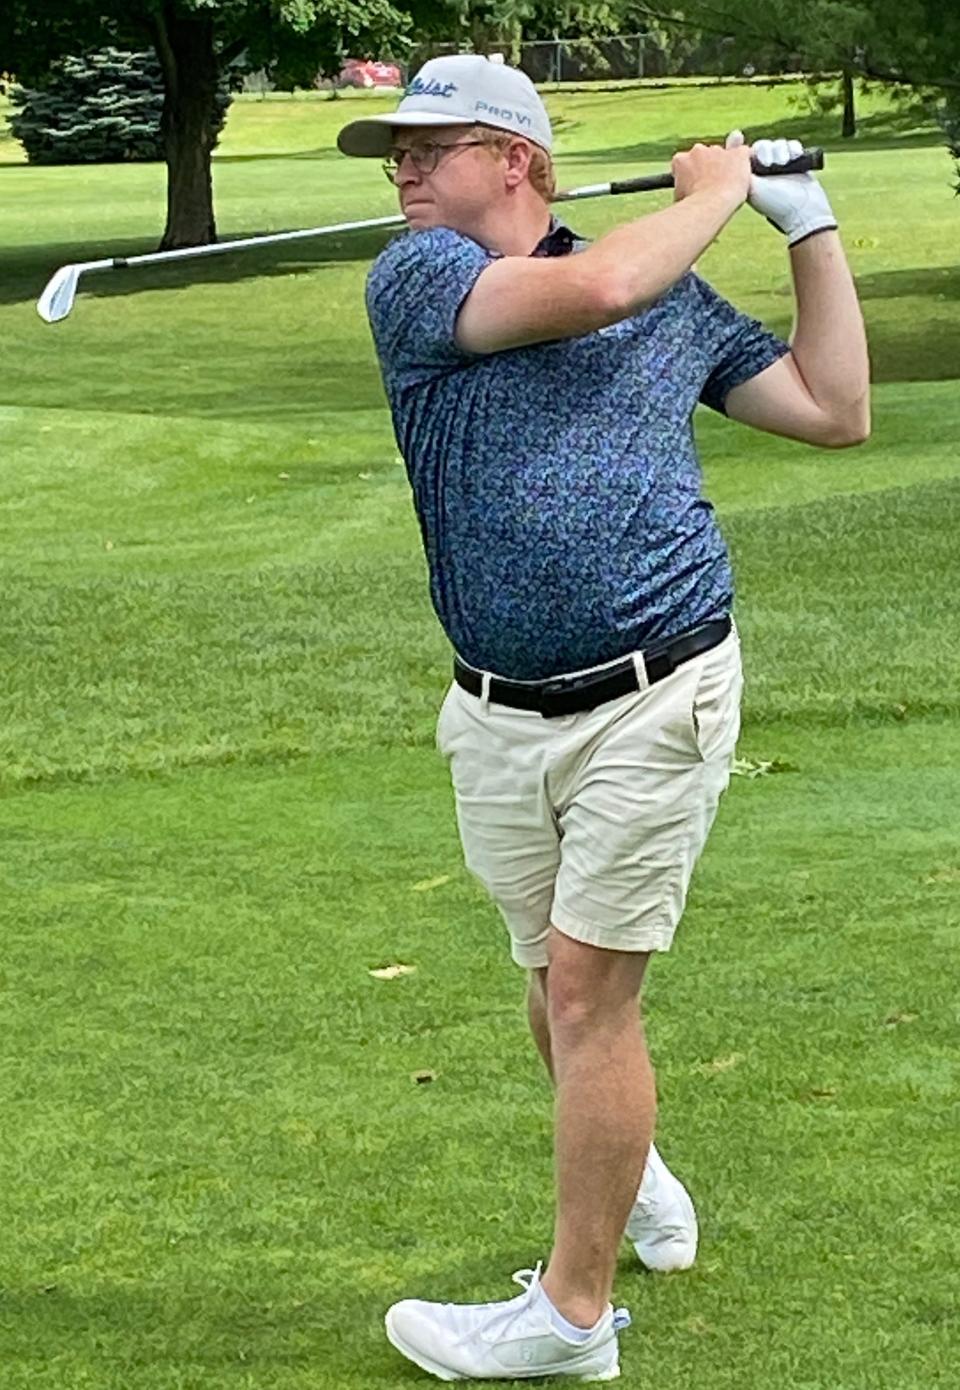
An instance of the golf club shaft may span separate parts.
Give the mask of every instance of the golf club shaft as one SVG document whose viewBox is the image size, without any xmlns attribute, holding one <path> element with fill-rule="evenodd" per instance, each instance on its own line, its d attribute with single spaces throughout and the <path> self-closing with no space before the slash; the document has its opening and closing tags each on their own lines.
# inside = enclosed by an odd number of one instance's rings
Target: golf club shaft
<svg viewBox="0 0 960 1390">
<path fill-rule="evenodd" d="M 399 225 L 406 221 L 400 213 L 379 218 L 348 222 L 321 227 L 297 230 L 255 237 L 232 240 L 162 252 L 152 253 L 127 258 L 121 257 L 106 261 L 95 263 L 97 268 L 126 268 L 139 265 L 153 264 L 245 249 L 266 244 L 276 244 L 321 235 Z"/>
<path fill-rule="evenodd" d="M 228 241 L 164 252 L 151 253 L 127 258 L 121 257 L 91 264 L 88 268 L 124 268 L 241 250 L 261 245 L 282 243 L 315 236 L 402 225 L 406 221 L 401 213 L 378 218 Z M 554 201 L 568 201 L 596 197 L 672 188 L 675 180 L 670 172 L 572 189 L 555 195 Z M 811 148 L 789 164 L 764 171 L 764 177 L 803 172 L 823 168 L 823 150 Z"/>
</svg>

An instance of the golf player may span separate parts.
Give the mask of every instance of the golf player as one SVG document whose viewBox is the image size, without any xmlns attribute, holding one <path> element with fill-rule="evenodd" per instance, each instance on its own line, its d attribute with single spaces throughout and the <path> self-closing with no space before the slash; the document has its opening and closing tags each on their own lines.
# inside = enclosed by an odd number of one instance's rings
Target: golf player
<svg viewBox="0 0 960 1390">
<path fill-rule="evenodd" d="M 405 459 L 428 560 L 432 601 L 454 651 L 454 678 L 438 718 L 437 745 L 449 763 L 465 860 L 496 902 L 510 935 L 513 959 L 529 972 L 529 1024 L 555 1086 L 556 1223 L 549 1263 L 516 1273 L 519 1297 L 475 1306 L 407 1299 L 387 1311 L 388 1338 L 406 1357 L 443 1380 L 618 1376 L 618 1331 L 630 1318 L 609 1303 L 619 1245 L 626 1233 L 649 1269 L 685 1269 L 696 1256 L 697 1222 L 690 1196 L 653 1147 L 656 1092 L 637 1001 L 651 953 L 670 949 L 693 871 L 727 782 L 739 725 L 741 674 L 728 555 L 701 485 L 691 420 L 698 401 L 746 425 L 827 448 L 856 444 L 869 434 L 868 362 L 861 314 L 828 199 L 814 176 L 755 177 L 739 131 L 723 147 L 698 145 L 674 158 L 675 202 L 586 244 L 552 216 L 551 124 L 536 91 L 523 73 L 474 54 L 434 59 L 421 68 L 395 113 L 351 122 L 338 137 L 344 154 L 384 159 L 410 230 L 389 243 L 370 271 L 366 303 L 397 439 Z M 726 302 L 691 267 L 746 201 L 786 236 L 797 306 L 789 344 Z M 751 147 L 761 168 L 786 163 L 801 147 L 777 138 Z"/>
</svg>

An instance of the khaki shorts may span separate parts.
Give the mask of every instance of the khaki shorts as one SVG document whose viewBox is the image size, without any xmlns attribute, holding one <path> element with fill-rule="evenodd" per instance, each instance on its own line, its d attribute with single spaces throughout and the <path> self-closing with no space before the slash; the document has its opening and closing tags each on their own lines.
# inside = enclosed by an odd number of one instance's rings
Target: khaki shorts
<svg viewBox="0 0 960 1390">
<path fill-rule="evenodd" d="M 603 948 L 635 952 L 668 951 L 682 913 L 690 879 L 729 777 L 738 731 L 742 680 L 738 637 L 734 630 L 719 646 L 684 663 L 666 679 L 586 712 L 555 718 L 491 703 L 452 684 L 440 711 L 436 746 L 449 762 L 466 865 L 494 899 L 509 929 L 513 959 L 524 968 L 545 967 L 550 924 L 571 938 Z M 639 657 L 638 677 L 646 680 Z"/>
</svg>

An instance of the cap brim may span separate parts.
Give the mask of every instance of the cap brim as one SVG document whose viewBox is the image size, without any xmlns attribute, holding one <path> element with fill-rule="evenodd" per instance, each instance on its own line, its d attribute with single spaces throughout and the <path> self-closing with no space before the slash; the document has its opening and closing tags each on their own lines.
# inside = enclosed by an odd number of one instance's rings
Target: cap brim
<svg viewBox="0 0 960 1390">
<path fill-rule="evenodd" d="M 471 119 L 451 117 L 447 114 L 410 111 L 406 113 L 397 112 L 355 121 L 342 128 L 337 139 L 337 146 L 344 155 L 363 157 L 386 157 L 392 145 L 392 132 L 397 128 L 414 127 L 469 126 L 476 123 Z"/>
</svg>

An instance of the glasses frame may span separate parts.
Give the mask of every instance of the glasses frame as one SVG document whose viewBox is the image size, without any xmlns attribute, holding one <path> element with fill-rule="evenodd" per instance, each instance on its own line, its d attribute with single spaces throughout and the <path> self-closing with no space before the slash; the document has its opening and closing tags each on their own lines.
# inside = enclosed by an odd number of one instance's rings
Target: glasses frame
<svg viewBox="0 0 960 1390">
<path fill-rule="evenodd" d="M 489 144 L 488 140 L 471 140 L 447 143 L 424 142 L 420 145 L 400 150 L 395 148 L 383 162 L 382 167 L 388 180 L 394 185 L 404 159 L 409 156 L 416 171 L 423 175 L 429 175 L 435 172 L 446 152 Z"/>
</svg>

